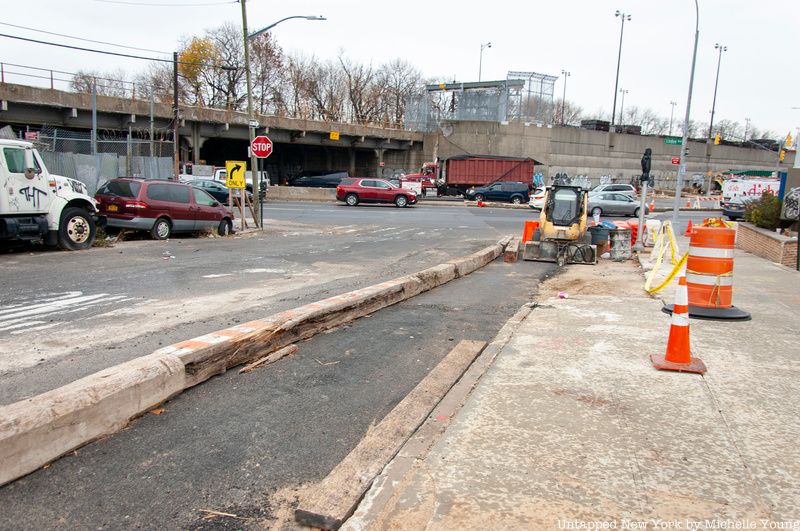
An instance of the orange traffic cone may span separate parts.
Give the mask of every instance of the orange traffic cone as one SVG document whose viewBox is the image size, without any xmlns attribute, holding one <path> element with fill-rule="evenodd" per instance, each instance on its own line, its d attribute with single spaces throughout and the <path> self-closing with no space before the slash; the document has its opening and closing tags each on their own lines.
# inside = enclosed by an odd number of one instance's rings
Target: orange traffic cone
<svg viewBox="0 0 800 531">
<path fill-rule="evenodd" d="M 702 360 L 691 356 L 688 307 L 688 292 L 685 275 L 681 275 L 676 292 L 667 347 L 664 355 L 650 355 L 651 362 L 656 369 L 698 373 L 702 374 L 706 372 L 706 367 Z"/>
<path fill-rule="evenodd" d="M 686 231 L 685 230 L 684 236 L 689 237 L 691 237 L 693 230 L 693 226 L 692 221 L 693 220 L 689 219 Z"/>
<path fill-rule="evenodd" d="M 648 207 L 651 212 L 654 211 L 655 207 L 655 203 L 654 199 L 651 199 L 651 201 Z"/>
<path fill-rule="evenodd" d="M 484 202 L 479 200 L 478 202 L 477 200 L 477 206 L 480 207 L 485 207 Z"/>
</svg>

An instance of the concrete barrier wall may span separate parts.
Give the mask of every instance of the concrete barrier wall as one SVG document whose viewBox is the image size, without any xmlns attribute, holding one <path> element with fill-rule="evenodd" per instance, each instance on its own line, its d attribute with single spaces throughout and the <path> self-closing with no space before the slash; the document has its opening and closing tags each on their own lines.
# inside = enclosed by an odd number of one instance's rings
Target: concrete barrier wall
<svg viewBox="0 0 800 531">
<path fill-rule="evenodd" d="M 436 155 L 441 159 L 466 153 L 530 157 L 543 163 L 535 169 L 546 178 L 561 172 L 571 176 L 584 175 L 597 181 L 601 176 L 610 176 L 614 181 L 627 182 L 630 178 L 641 174 L 640 160 L 645 149 L 650 148 L 653 152 L 651 175 L 657 179 L 660 188 L 673 188 L 678 166 L 671 163 L 672 157 L 679 155 L 680 146 L 664 144 L 664 137 L 609 133 L 571 127 L 526 125 L 522 123 L 460 122 L 453 124 L 452 133 L 445 137 L 438 131 L 425 136 L 424 153 L 428 161 Z M 719 172 L 735 169 L 775 169 L 777 153 L 761 149 L 719 145 L 690 141 L 687 163 L 687 179 L 696 174 L 704 174 L 708 171 Z M 792 165 L 794 153 L 789 152 L 782 167 L 784 171 Z"/>
<path fill-rule="evenodd" d="M 336 201 L 336 196 L 335 189 L 321 188 L 313 188 L 271 185 L 267 194 L 267 202 L 274 200 L 279 201 Z"/>
</svg>

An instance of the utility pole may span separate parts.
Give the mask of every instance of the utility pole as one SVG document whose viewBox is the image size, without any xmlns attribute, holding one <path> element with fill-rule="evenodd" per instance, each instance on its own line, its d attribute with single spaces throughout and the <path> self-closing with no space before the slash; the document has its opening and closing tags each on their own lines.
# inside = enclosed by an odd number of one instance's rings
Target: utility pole
<svg viewBox="0 0 800 531">
<path fill-rule="evenodd" d="M 621 17 L 621 25 L 618 58 L 614 94 L 614 99 L 612 111 L 611 131 L 615 132 L 616 102 L 618 90 L 619 75 L 621 59 L 621 51 L 623 39 L 624 27 L 625 20 L 631 21 L 631 16 L 618 10 L 614 13 L 616 17 Z"/>
<path fill-rule="evenodd" d="M 178 82 L 178 53 L 177 51 L 173 53 L 173 129 L 174 151 L 174 180 L 178 180 L 180 175 L 179 150 L 179 105 Z"/>
<path fill-rule="evenodd" d="M 243 40 L 247 95 L 247 103 L 249 139 L 251 146 L 255 136 L 256 128 L 258 125 L 254 115 L 250 66 L 249 55 L 248 30 L 246 8 L 246 0 L 240 0 L 242 13 Z M 250 153 L 252 185 L 253 193 L 253 211 L 259 211 L 260 199 L 259 195 L 260 185 L 258 173 L 258 160 L 249 148 Z M 258 227 L 259 221 L 254 219 L 254 222 Z"/>
<path fill-rule="evenodd" d="M 561 120 L 561 125 L 564 126 L 565 124 L 565 98 L 566 92 L 567 78 L 572 74 L 566 70 L 562 70 L 562 75 L 564 75 L 564 82 L 562 99 Z"/>
<path fill-rule="evenodd" d="M 150 173 L 150 178 L 158 178 L 155 174 L 154 153 L 154 96 L 152 87 L 151 86 L 150 97 L 150 120 L 149 125 L 150 155 L 149 159 Z"/>
<path fill-rule="evenodd" d="M 670 101 L 671 109 L 670 119 L 669 128 L 669 136 L 672 136 L 673 120 L 674 110 L 677 103 L 678 102 L 672 101 Z"/>
<path fill-rule="evenodd" d="M 678 218 L 684 177 L 686 170 L 686 156 L 692 96 L 694 75 L 695 71 L 697 50 L 699 38 L 699 8 L 698 1 L 695 0 L 696 14 L 696 27 L 692 62 L 691 67 L 688 93 L 685 116 L 683 127 L 683 133 L 680 154 L 679 168 L 678 168 L 674 200 L 672 222 L 673 229 L 677 229 Z"/>
<path fill-rule="evenodd" d="M 724 46 L 717 43 L 714 48 L 719 50 L 718 64 L 717 68 L 714 92 L 708 136 L 709 139 L 713 137 L 713 125 L 717 92 L 721 62 L 721 58 L 723 51 L 727 51 L 727 46 Z"/>
</svg>

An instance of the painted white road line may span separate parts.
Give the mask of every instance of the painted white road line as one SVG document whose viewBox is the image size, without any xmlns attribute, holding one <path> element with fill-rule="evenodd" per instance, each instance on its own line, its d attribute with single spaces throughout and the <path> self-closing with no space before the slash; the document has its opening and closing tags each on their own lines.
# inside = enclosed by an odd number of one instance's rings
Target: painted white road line
<svg viewBox="0 0 800 531">
<path fill-rule="evenodd" d="M 227 273 L 225 274 L 215 274 L 203 275 L 202 278 L 212 279 L 217 278 L 232 276 L 232 274 L 231 273 Z"/>
<path fill-rule="evenodd" d="M 131 300 L 132 299 L 124 295 L 112 295 L 105 293 L 90 295 L 84 295 L 78 291 L 64 294 L 56 294 L 48 299 L 37 298 L 30 301 L 34 304 L 25 304 L 17 305 L 13 308 L 6 307 L 0 315 L 0 331 L 9 331 L 13 334 L 21 333 L 30 330 L 38 330 L 64 324 L 65 320 L 54 323 L 49 322 L 43 319 L 50 316 L 56 316 L 84 311 L 92 308 L 105 306 Z"/>
</svg>

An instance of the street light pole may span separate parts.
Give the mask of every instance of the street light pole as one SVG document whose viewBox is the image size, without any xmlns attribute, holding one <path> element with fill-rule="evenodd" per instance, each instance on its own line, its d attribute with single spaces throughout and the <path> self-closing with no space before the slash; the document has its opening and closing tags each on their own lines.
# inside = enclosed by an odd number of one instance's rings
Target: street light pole
<svg viewBox="0 0 800 531">
<path fill-rule="evenodd" d="M 625 96 L 629 91 L 626 89 L 619 89 L 619 91 L 622 95 L 620 109 L 620 125 L 624 127 L 624 100 Z"/>
<path fill-rule="evenodd" d="M 618 88 L 619 75 L 621 59 L 621 52 L 624 29 L 624 24 L 626 20 L 631 21 L 631 16 L 617 10 L 614 15 L 617 17 L 621 17 L 621 26 L 618 57 L 614 94 L 614 100 L 612 112 L 611 129 L 613 133 L 614 129 L 616 112 L 616 101 Z"/>
<path fill-rule="evenodd" d="M 481 81 L 482 73 L 482 55 L 485 48 L 491 48 L 492 44 L 491 42 L 486 42 L 488 43 L 482 43 L 480 46 L 479 67 L 479 72 L 478 79 L 479 83 Z"/>
<path fill-rule="evenodd" d="M 672 222 L 673 229 L 677 229 L 678 216 L 679 212 L 684 175 L 686 170 L 686 151 L 687 147 L 692 94 L 693 90 L 693 83 L 696 63 L 696 59 L 699 36 L 699 9 L 698 0 L 694 0 L 696 9 L 696 27 L 693 54 L 685 115 L 683 126 L 683 134 L 680 152 L 680 159 L 676 183 L 676 189 L 674 199 Z"/>
<path fill-rule="evenodd" d="M 256 134 L 256 130 L 258 123 L 255 117 L 253 102 L 251 74 L 249 56 L 249 40 L 258 36 L 268 31 L 284 21 L 297 18 L 301 18 L 309 20 L 326 20 L 326 18 L 321 16 L 303 16 L 297 15 L 286 17 L 274 23 L 251 34 L 248 33 L 247 17 L 246 10 L 246 0 L 239 0 L 241 4 L 244 47 L 244 55 L 247 93 L 247 103 L 249 138 L 251 146 Z M 253 211 L 260 210 L 260 177 L 258 174 L 258 159 L 251 151 L 250 155 L 251 163 L 251 174 L 253 190 Z M 258 221 L 254 220 L 255 225 L 259 225 Z M 260 227 L 263 229 L 263 222 Z"/>
<path fill-rule="evenodd" d="M 669 128 L 669 136 L 672 136 L 673 120 L 674 111 L 676 106 L 677 102 L 673 101 L 670 101 L 671 109 L 670 119 Z"/>
<path fill-rule="evenodd" d="M 714 48 L 719 50 L 718 63 L 716 74 L 715 86 L 712 107 L 710 123 L 709 127 L 708 138 L 712 138 L 713 130 L 713 124 L 715 111 L 715 107 L 717 92 L 721 61 L 721 58 L 723 51 L 727 51 L 727 46 L 724 46 L 717 43 Z"/>
<path fill-rule="evenodd" d="M 246 0 L 240 0 L 242 13 L 242 20 L 244 47 L 244 54 L 247 96 L 248 127 L 249 133 L 249 145 L 252 145 L 255 135 L 257 124 L 255 118 L 253 105 L 252 86 L 249 58 L 248 30 L 246 8 Z M 257 158 L 250 148 L 250 155 L 251 177 L 253 193 L 252 197 L 254 211 L 258 210 L 261 199 L 258 194 L 260 185 L 258 177 L 257 166 Z M 243 209 L 242 229 L 244 229 L 246 212 Z M 258 225 L 258 221 L 254 219 L 254 224 Z M 245 199 L 243 194 L 242 201 Z"/>
<path fill-rule="evenodd" d="M 566 92 L 567 78 L 572 74 L 567 71 L 562 69 L 561 73 L 564 75 L 564 81 L 562 101 L 561 118 L 561 125 L 564 126 L 565 124 L 565 100 Z"/>
</svg>

